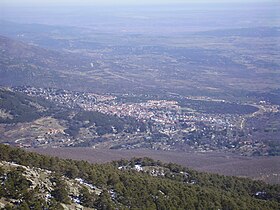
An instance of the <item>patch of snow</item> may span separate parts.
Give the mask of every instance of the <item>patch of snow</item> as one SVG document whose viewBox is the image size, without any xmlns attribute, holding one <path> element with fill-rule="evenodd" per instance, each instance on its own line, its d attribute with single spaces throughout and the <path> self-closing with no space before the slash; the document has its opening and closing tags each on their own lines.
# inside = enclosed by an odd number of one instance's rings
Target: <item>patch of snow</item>
<svg viewBox="0 0 280 210">
<path fill-rule="evenodd" d="M 48 198 L 51 198 L 52 197 L 51 194 L 47 193 L 49 194 L 46 194 L 47 199 Z"/>
<path fill-rule="evenodd" d="M 110 196 L 111 194 L 111 198 L 115 199 L 116 197 L 116 192 L 112 189 L 110 190 L 109 191 Z"/>
<path fill-rule="evenodd" d="M 166 194 L 160 190 L 159 191 L 160 193 L 164 195 Z"/>
<path fill-rule="evenodd" d="M 255 195 L 257 196 L 264 195 L 267 193 L 263 191 L 258 191 Z"/>
<path fill-rule="evenodd" d="M 126 169 L 126 166 L 121 166 L 117 168 L 120 170 Z"/>
<path fill-rule="evenodd" d="M 143 171 L 143 169 L 141 165 L 135 165 L 134 169 L 139 172 L 139 171 Z"/>
<path fill-rule="evenodd" d="M 196 181 L 195 180 L 191 180 L 190 184 L 196 184 Z"/>
<path fill-rule="evenodd" d="M 96 189 L 95 188 L 92 184 L 87 183 L 81 178 L 75 178 L 75 180 L 81 184 L 86 186 L 92 189 Z"/>
<path fill-rule="evenodd" d="M 81 204 L 81 200 L 77 197 L 73 197 L 72 199 L 74 203 L 79 204 Z"/>
</svg>

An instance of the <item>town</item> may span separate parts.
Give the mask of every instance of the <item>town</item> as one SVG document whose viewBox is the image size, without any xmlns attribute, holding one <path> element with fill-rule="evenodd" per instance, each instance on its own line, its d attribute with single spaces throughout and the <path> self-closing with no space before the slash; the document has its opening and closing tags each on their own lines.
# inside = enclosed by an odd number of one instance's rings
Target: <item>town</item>
<svg viewBox="0 0 280 210">
<path fill-rule="evenodd" d="M 257 108 L 255 112 L 243 114 L 237 113 L 207 113 L 198 111 L 194 109 L 196 107 L 182 107 L 176 98 L 166 100 L 149 98 L 138 102 L 128 102 L 119 99 L 125 95 L 102 94 L 79 92 L 49 88 L 21 87 L 13 88 L 14 91 L 23 93 L 29 96 L 40 97 L 51 101 L 72 109 L 82 109 L 86 111 L 98 112 L 103 114 L 120 118 L 124 118 L 128 117 L 144 124 L 144 128 L 138 128 L 134 131 L 130 132 L 119 132 L 112 126 L 112 132 L 103 134 L 99 134 L 89 129 L 81 128 L 78 131 L 80 135 L 74 137 L 64 132 L 62 126 L 54 131 L 50 130 L 47 134 L 52 140 L 44 141 L 41 136 L 36 137 L 37 143 L 32 145 L 37 147 L 44 146 L 89 146 L 97 148 L 125 149 L 146 148 L 151 148 L 157 150 L 194 150 L 202 152 L 217 150 L 226 151 L 237 151 L 245 155 L 268 155 L 269 147 L 266 142 L 259 139 L 254 139 L 252 132 L 254 128 L 246 125 L 246 121 L 255 117 L 269 113 L 279 113 L 279 106 L 269 104 L 264 101 L 252 105 Z M 216 100 L 215 103 L 224 103 L 226 102 Z M 203 102 L 202 98 L 198 99 Z M 203 99 L 208 101 L 211 99 Z M 59 138 L 59 141 L 54 140 Z"/>
</svg>

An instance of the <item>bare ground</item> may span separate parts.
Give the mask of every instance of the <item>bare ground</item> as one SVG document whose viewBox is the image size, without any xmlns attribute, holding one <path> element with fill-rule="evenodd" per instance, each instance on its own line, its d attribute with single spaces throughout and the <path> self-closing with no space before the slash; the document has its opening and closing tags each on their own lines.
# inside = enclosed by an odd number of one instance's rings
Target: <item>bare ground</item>
<svg viewBox="0 0 280 210">
<path fill-rule="evenodd" d="M 28 150 L 47 155 L 78 160 L 85 160 L 94 163 L 103 163 L 121 159 L 129 159 L 133 157 L 148 157 L 165 162 L 173 162 L 195 170 L 232 176 L 249 177 L 253 179 L 263 180 L 264 182 L 275 184 L 275 183 L 280 184 L 280 157 L 247 157 L 229 153 L 215 152 L 200 153 L 188 152 L 160 151 L 142 149 L 136 150 L 104 150 L 89 148 L 37 148 Z"/>
</svg>

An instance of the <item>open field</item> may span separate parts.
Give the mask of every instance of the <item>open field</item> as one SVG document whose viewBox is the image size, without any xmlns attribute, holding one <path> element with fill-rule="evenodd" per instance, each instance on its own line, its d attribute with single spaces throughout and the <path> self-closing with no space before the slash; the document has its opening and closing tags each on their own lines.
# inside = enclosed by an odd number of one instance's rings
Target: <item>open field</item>
<svg viewBox="0 0 280 210">
<path fill-rule="evenodd" d="M 100 150 L 89 148 L 34 148 L 28 150 L 47 155 L 56 156 L 63 158 L 69 158 L 77 160 L 85 160 L 94 163 L 102 163 L 122 159 L 129 159 L 133 157 L 148 157 L 165 162 L 172 162 L 200 171 L 215 173 L 232 176 L 249 177 L 255 179 L 262 180 L 269 183 L 276 183 L 280 184 L 280 157 L 250 157 L 240 156 L 228 153 L 223 153 L 213 152 L 203 153 L 162 151 L 147 150 L 143 149 L 139 150 Z"/>
</svg>

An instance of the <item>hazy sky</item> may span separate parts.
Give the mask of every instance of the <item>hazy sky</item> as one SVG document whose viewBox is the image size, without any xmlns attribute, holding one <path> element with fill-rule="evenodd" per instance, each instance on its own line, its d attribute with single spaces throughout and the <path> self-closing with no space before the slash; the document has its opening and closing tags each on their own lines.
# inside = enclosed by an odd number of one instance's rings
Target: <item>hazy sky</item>
<svg viewBox="0 0 280 210">
<path fill-rule="evenodd" d="M 59 6 L 76 6 L 97 5 L 130 5 L 149 4 L 153 4 L 186 3 L 215 3 L 219 2 L 223 3 L 242 2 L 242 3 L 251 2 L 279 2 L 279 0 L 225 0 L 173 0 L 0 0 L 0 6 Z"/>
</svg>

